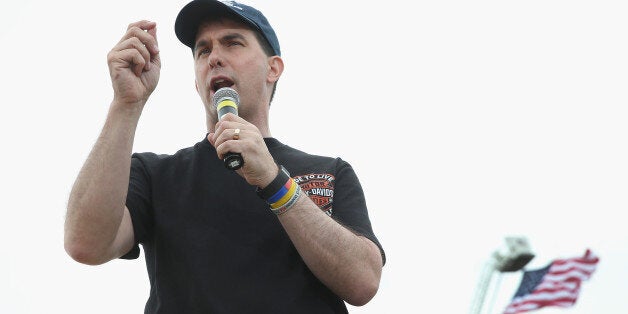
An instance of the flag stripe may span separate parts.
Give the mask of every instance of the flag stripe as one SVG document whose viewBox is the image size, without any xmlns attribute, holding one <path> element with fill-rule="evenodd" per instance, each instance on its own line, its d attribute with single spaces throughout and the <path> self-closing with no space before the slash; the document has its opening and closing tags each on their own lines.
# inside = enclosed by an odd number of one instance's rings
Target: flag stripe
<svg viewBox="0 0 628 314">
<path fill-rule="evenodd" d="M 529 271 L 525 271 L 522 280 L 518 289 L 510 304 L 506 307 L 504 314 L 514 314 L 532 311 L 546 306 L 569 307 L 574 305 L 580 293 L 581 282 L 589 279 L 596 268 L 599 258 L 595 256 L 587 249 L 583 257 L 555 260 L 547 267 L 541 269 Z"/>
</svg>

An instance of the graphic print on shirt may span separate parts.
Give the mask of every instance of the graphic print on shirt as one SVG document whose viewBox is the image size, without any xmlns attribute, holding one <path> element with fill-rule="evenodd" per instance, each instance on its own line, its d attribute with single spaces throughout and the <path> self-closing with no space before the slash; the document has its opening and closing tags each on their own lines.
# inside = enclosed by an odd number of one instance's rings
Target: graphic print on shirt
<svg viewBox="0 0 628 314">
<path fill-rule="evenodd" d="M 330 174 L 313 174 L 315 173 L 294 177 L 295 182 L 299 184 L 303 192 L 322 210 L 330 217 L 332 214 L 332 208 L 335 177 Z"/>
</svg>

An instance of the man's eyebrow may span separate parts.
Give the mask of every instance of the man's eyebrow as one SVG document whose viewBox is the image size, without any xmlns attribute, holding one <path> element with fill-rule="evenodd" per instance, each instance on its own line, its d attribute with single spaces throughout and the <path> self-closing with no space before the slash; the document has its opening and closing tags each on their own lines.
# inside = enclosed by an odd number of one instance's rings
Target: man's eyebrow
<svg viewBox="0 0 628 314">
<path fill-rule="evenodd" d="M 238 33 L 229 33 L 221 38 L 221 41 L 227 41 L 231 40 L 238 39 L 244 40 L 245 38 L 242 34 Z"/>
<path fill-rule="evenodd" d="M 200 41 L 196 43 L 194 47 L 193 52 L 196 53 L 196 52 L 198 49 L 198 48 L 207 46 L 208 45 L 208 41 L 204 40 L 200 40 Z"/>
<path fill-rule="evenodd" d="M 220 38 L 220 41 L 229 41 L 238 39 L 241 40 L 246 40 L 244 36 L 242 34 L 238 33 L 229 33 Z M 209 45 L 209 42 L 206 40 L 199 40 L 195 45 L 193 50 L 194 54 L 200 47 L 205 47 Z"/>
</svg>

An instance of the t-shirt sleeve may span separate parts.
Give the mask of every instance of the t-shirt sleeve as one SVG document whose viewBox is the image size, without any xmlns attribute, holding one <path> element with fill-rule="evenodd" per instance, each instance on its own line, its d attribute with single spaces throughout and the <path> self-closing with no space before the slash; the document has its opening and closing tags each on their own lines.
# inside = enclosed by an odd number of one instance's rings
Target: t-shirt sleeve
<svg viewBox="0 0 628 314">
<path fill-rule="evenodd" d="M 338 167 L 336 173 L 336 181 L 334 187 L 334 191 L 332 207 L 332 217 L 342 224 L 357 233 L 371 240 L 379 247 L 382 257 L 383 265 L 386 261 L 386 257 L 382 246 L 374 233 L 369 217 L 363 190 L 354 169 L 346 162 L 338 157 Z"/>
<path fill-rule="evenodd" d="M 148 241 L 149 237 L 152 233 L 152 210 L 150 182 L 150 176 L 145 163 L 146 161 L 137 154 L 133 154 L 131 161 L 130 177 L 126 205 L 129 211 L 131 217 L 134 233 L 135 243 L 132 249 L 126 254 L 121 257 L 121 259 L 136 259 L 139 255 L 139 244 Z"/>
</svg>

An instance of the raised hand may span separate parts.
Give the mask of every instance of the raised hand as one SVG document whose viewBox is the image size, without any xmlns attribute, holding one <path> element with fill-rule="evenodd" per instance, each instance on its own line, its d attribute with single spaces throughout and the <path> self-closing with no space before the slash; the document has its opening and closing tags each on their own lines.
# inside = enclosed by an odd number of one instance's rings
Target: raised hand
<svg viewBox="0 0 628 314">
<path fill-rule="evenodd" d="M 129 24 L 126 33 L 107 55 L 108 64 L 114 92 L 114 103 L 133 105 L 143 107 L 150 95 L 156 87 L 159 79 L 161 65 L 157 40 L 156 35 L 156 23 L 144 20 Z"/>
</svg>

